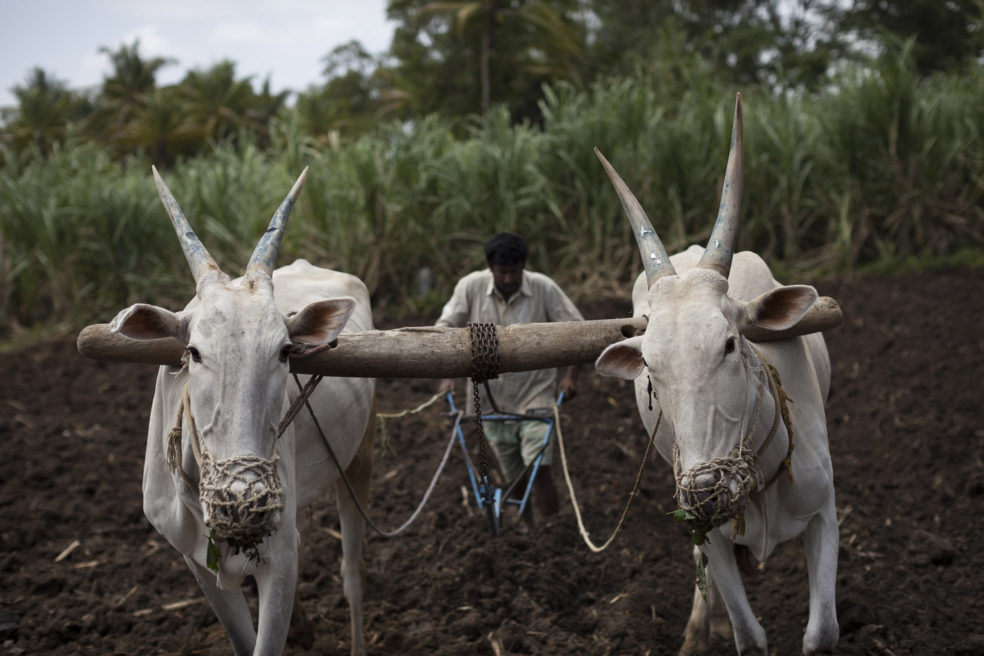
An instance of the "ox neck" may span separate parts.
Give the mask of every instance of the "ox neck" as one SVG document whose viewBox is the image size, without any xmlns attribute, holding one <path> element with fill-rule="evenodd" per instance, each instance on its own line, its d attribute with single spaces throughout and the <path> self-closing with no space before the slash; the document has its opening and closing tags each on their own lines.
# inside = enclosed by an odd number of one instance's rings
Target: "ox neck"
<svg viewBox="0 0 984 656">
<path fill-rule="evenodd" d="M 749 341 L 743 338 L 750 351 L 758 358 L 762 373 L 758 387 L 756 403 L 755 417 L 749 427 L 749 438 L 755 429 L 758 419 L 759 409 L 764 400 L 765 384 L 767 382 L 774 406 L 774 418 L 768 433 L 763 441 L 756 450 L 756 459 L 761 460 L 776 435 L 781 420 L 786 430 L 788 447 L 785 455 L 777 466 L 774 472 L 763 485 L 759 486 L 758 490 L 763 491 L 774 484 L 784 469 L 792 483 L 793 477 L 791 466 L 791 458 L 794 447 L 794 434 L 789 416 L 788 405 L 789 398 L 782 387 L 778 371 L 762 352 Z"/>
</svg>

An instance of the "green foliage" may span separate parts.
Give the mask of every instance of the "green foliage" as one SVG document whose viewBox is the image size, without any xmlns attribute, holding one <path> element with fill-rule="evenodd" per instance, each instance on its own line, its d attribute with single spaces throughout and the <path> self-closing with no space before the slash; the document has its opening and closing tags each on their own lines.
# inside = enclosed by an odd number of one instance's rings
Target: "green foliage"
<svg viewBox="0 0 984 656">
<path fill-rule="evenodd" d="M 687 526 L 692 542 L 695 546 L 701 546 L 708 541 L 707 534 L 712 528 L 706 520 L 701 520 L 685 509 L 678 508 L 671 514 L 675 522 L 684 524 Z"/>
<path fill-rule="evenodd" d="M 554 276 L 577 301 L 615 295 L 625 298 L 639 268 L 638 255 L 618 201 L 592 150 L 599 147 L 633 190 L 671 251 L 705 241 L 716 212 L 728 148 L 735 89 L 720 84 L 699 57 L 690 65 L 641 67 L 632 75 L 604 79 L 583 90 L 568 82 L 544 87 L 540 123 L 518 122 L 504 105 L 494 106 L 485 118 L 461 121 L 433 115 L 415 121 L 391 122 L 347 139 L 321 139 L 308 135 L 297 112 L 282 110 L 265 135 L 241 127 L 202 155 L 182 159 L 162 173 L 202 240 L 225 271 L 238 276 L 273 212 L 303 168 L 310 165 L 306 187 L 294 211 L 280 255 L 282 264 L 298 257 L 359 275 L 370 287 L 377 313 L 396 316 L 408 311 L 435 313 L 460 274 L 484 265 L 481 246 L 491 232 L 510 229 L 526 235 L 531 247 L 529 266 Z M 745 90 L 745 186 L 739 247 L 757 251 L 791 277 L 806 269 L 830 271 L 910 258 L 940 260 L 961 251 L 984 251 L 984 72 L 918 77 L 909 58 L 895 55 L 875 67 L 851 69 L 824 92 L 775 95 L 754 87 Z M 193 293 L 191 276 L 152 183 L 148 157 L 117 158 L 93 143 L 71 139 L 53 144 L 47 155 L 4 151 L 0 177 L 0 332 L 9 333 L 20 327 L 105 321 L 127 304 L 141 300 L 179 309 Z"/>
<path fill-rule="evenodd" d="M 851 3 L 832 3 L 830 15 L 842 31 L 856 37 L 852 40 L 860 47 L 874 48 L 884 54 L 897 50 L 900 44 L 910 40 L 911 55 L 916 69 L 922 75 L 936 72 L 961 70 L 966 67 L 979 68 L 980 58 L 984 53 L 984 4 L 979 0 L 949 0 L 943 3 L 936 0 L 855 0 Z"/>
<path fill-rule="evenodd" d="M 713 527 L 705 520 L 700 519 L 690 512 L 679 507 L 671 514 L 675 522 L 686 525 L 692 542 L 697 548 L 708 542 L 707 534 Z M 707 597 L 707 587 L 706 566 L 708 562 L 708 556 L 701 550 L 696 567 L 696 585 L 705 601 Z"/>
<path fill-rule="evenodd" d="M 206 564 L 207 568 L 215 572 L 219 572 L 219 562 L 221 557 L 221 553 L 215 541 L 214 534 L 214 529 L 212 529 L 207 537 L 207 541 Z"/>
</svg>

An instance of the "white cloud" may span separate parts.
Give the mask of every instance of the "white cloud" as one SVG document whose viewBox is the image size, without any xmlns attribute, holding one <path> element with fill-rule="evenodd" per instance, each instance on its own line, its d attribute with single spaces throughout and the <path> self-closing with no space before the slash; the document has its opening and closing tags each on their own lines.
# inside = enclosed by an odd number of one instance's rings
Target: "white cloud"
<svg viewBox="0 0 984 656">
<path fill-rule="evenodd" d="M 217 24 L 208 34 L 206 38 L 221 43 L 233 43 L 258 45 L 263 43 L 265 30 L 257 23 L 249 21 L 228 21 Z"/>
</svg>

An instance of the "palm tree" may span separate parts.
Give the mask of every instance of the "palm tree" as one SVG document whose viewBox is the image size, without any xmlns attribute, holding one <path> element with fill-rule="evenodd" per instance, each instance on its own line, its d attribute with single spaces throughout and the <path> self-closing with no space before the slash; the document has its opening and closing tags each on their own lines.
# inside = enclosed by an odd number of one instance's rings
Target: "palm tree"
<svg viewBox="0 0 984 656">
<path fill-rule="evenodd" d="M 7 138 L 18 152 L 33 146 L 43 155 L 48 153 L 52 145 L 66 137 L 69 124 L 84 117 L 90 108 L 86 99 L 70 91 L 65 83 L 53 77 L 39 67 L 34 67 L 29 73 L 25 84 L 12 88 L 19 104 L 6 125 Z"/>
<path fill-rule="evenodd" d="M 170 166 L 178 155 L 191 155 L 200 146 L 200 142 L 182 131 L 182 110 L 177 87 L 156 88 L 148 97 L 144 105 L 137 110 L 133 118 L 128 122 L 126 130 L 126 140 L 133 148 L 143 151 L 159 166 Z"/>
<path fill-rule="evenodd" d="M 249 115 L 255 104 L 255 96 L 250 77 L 236 80 L 235 63 L 229 60 L 224 60 L 205 70 L 191 70 L 176 88 L 182 107 L 184 120 L 178 131 L 203 143 L 210 139 L 220 140 L 234 136 L 243 127 L 261 131 L 264 126 Z"/>
<path fill-rule="evenodd" d="M 92 119 L 93 125 L 107 136 L 109 141 L 115 141 L 122 137 L 128 125 L 147 104 L 156 87 L 156 75 L 161 68 L 174 62 L 174 59 L 158 57 L 147 59 L 142 58 L 139 53 L 139 38 L 130 45 L 121 45 L 116 52 L 104 46 L 98 51 L 107 55 L 110 59 L 113 71 L 111 75 L 105 78 L 99 98 L 97 110 Z"/>
<path fill-rule="evenodd" d="M 575 0 L 522 0 L 505 4 L 497 0 L 478 0 L 426 2 L 414 10 L 414 0 L 404 0 L 390 4 L 390 15 L 407 17 L 424 26 L 433 18 L 448 16 L 458 41 L 467 50 L 469 44 L 477 41 L 479 45 L 478 56 L 481 113 L 486 116 L 494 99 L 505 102 L 510 99 L 510 86 L 514 99 L 532 90 L 537 95 L 541 83 L 549 78 L 579 82 L 586 36 L 586 28 L 571 18 L 578 5 Z M 404 43 L 396 43 L 405 36 L 399 32 L 393 42 L 408 52 Z M 498 81 L 503 89 L 493 99 L 493 85 Z M 461 53 L 446 52 L 447 59 L 460 59 Z"/>
</svg>

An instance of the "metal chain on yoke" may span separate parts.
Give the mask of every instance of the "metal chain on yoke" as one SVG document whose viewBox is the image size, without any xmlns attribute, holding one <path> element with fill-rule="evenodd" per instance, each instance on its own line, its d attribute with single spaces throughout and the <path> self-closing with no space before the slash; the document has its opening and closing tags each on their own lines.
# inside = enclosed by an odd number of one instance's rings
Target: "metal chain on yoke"
<svg viewBox="0 0 984 656">
<path fill-rule="evenodd" d="M 482 419 L 479 383 L 485 384 L 488 395 L 491 403 L 492 396 L 488 388 L 487 380 L 497 378 L 501 360 L 500 356 L 497 329 L 494 323 L 486 322 L 468 322 L 472 358 L 471 367 L 469 374 L 472 381 L 473 398 L 475 407 L 475 418 L 480 445 L 481 463 L 481 475 L 483 481 L 488 481 L 487 442 Z"/>
</svg>

